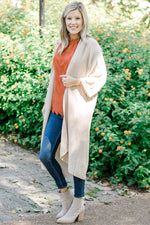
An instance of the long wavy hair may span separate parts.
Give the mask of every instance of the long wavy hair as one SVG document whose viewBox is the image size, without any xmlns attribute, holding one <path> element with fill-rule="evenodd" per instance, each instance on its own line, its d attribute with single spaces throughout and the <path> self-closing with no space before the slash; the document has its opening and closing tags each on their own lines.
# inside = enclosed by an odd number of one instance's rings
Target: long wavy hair
<svg viewBox="0 0 150 225">
<path fill-rule="evenodd" d="M 61 54 L 65 49 L 68 46 L 70 37 L 66 26 L 66 22 L 65 21 L 66 17 L 70 11 L 77 10 L 81 13 L 83 19 L 83 23 L 82 28 L 80 32 L 80 38 L 84 41 L 87 35 L 88 27 L 88 18 L 87 13 L 85 7 L 82 2 L 75 2 L 77 1 L 69 3 L 64 9 L 61 18 L 60 36 L 62 46 L 60 50 L 59 49 L 58 54 Z"/>
</svg>

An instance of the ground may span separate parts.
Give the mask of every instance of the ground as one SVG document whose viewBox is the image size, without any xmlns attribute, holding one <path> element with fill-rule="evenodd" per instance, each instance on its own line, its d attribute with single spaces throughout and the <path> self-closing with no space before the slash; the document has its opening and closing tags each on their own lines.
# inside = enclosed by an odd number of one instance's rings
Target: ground
<svg viewBox="0 0 150 225">
<path fill-rule="evenodd" d="M 6 140 L 5 138 L 1 137 L 0 140 L 0 225 L 57 225 L 55 217 L 57 213 L 61 209 L 61 205 L 57 188 L 53 180 L 49 175 L 46 170 L 41 168 L 41 164 L 38 157 L 38 154 L 31 150 L 26 150 Z M 123 185 L 118 186 L 112 185 L 107 182 L 102 182 L 100 181 L 96 183 L 94 181 L 87 179 L 86 184 L 86 189 L 85 202 L 86 208 L 84 221 L 75 224 L 90 225 L 150 225 L 150 195 L 149 190 L 143 192 L 135 188 L 130 189 Z M 73 188 L 72 178 L 68 180 L 69 187 Z"/>
</svg>

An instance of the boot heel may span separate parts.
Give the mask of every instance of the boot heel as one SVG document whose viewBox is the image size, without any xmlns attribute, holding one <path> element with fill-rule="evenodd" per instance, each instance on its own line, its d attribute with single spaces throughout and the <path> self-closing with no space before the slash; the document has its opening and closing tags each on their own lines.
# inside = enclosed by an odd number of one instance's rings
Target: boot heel
<svg viewBox="0 0 150 225">
<path fill-rule="evenodd" d="M 84 211 L 82 211 L 79 215 L 77 219 L 78 222 L 83 221 L 84 217 Z"/>
</svg>

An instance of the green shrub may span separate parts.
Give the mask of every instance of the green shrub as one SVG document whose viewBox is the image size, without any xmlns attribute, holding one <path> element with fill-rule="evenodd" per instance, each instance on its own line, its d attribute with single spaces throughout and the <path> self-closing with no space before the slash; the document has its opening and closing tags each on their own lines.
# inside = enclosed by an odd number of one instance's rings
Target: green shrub
<svg viewBox="0 0 150 225">
<path fill-rule="evenodd" d="M 143 31 L 145 28 L 139 28 L 143 30 L 139 34 L 139 29 L 135 28 L 135 30 L 126 27 L 126 31 L 121 29 L 115 30 L 111 26 L 102 30 L 97 28 L 92 31 L 97 38 L 100 44 L 103 48 L 105 58 L 108 70 L 108 76 L 107 83 L 99 93 L 98 102 L 93 118 L 91 129 L 90 154 L 89 175 L 93 178 L 97 178 L 104 175 L 107 171 L 111 176 L 111 181 L 117 183 L 125 180 L 129 186 L 137 182 L 140 187 L 149 187 L 150 181 L 150 105 L 149 101 L 150 97 L 150 84 L 149 75 L 150 62 L 149 58 L 148 33 L 147 36 L 143 37 Z"/>
<path fill-rule="evenodd" d="M 31 146 L 37 148 L 39 148 L 42 120 L 43 120 L 41 110 L 44 100 L 49 78 L 50 70 L 50 63 L 52 56 L 53 46 L 45 47 L 45 42 L 40 39 L 41 38 L 31 36 L 27 37 L 22 42 L 18 43 L 18 41 L 10 39 L 10 37 L 2 33 L 0 34 L 1 42 L 1 47 L 3 50 L 0 54 L 0 70 L 1 76 L 0 83 L 1 81 L 0 96 L 1 102 L 0 115 L 1 123 L 0 130 L 2 133 L 9 134 L 10 139 L 20 144 L 26 145 L 27 147 Z"/>
</svg>

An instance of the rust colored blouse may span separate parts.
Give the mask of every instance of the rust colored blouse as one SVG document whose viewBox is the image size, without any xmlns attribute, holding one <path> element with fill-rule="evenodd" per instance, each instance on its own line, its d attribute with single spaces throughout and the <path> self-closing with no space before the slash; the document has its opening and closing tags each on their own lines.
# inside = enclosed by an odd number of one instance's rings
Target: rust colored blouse
<svg viewBox="0 0 150 225">
<path fill-rule="evenodd" d="M 55 73 L 54 84 L 54 90 L 52 102 L 52 112 L 58 115 L 59 113 L 62 117 L 63 115 L 63 97 L 65 89 L 64 84 L 63 86 L 62 77 L 61 79 L 60 75 L 65 75 L 69 64 L 74 53 L 78 44 L 80 39 L 73 39 L 69 41 L 69 44 L 62 54 L 60 55 L 57 54 L 58 51 L 61 47 L 61 43 L 58 47 L 55 53 L 53 60 L 54 69 Z"/>
</svg>

